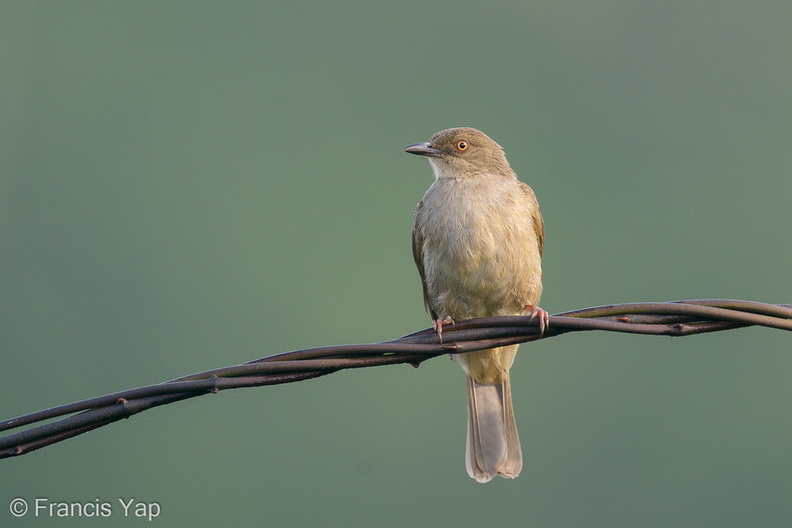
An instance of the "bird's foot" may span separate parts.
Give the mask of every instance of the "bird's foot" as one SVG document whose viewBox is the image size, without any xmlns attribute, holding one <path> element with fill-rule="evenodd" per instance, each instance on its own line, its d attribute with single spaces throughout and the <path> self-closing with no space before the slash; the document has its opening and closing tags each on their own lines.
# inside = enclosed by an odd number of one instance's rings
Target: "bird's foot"
<svg viewBox="0 0 792 528">
<path fill-rule="evenodd" d="M 454 325 L 455 323 L 453 319 L 449 315 L 444 319 L 438 319 L 432 321 L 432 327 L 436 332 L 442 344 L 442 336 L 443 326 L 447 324 Z"/>
<path fill-rule="evenodd" d="M 529 321 L 532 321 L 535 317 L 538 318 L 539 333 L 539 337 L 542 338 L 546 329 L 549 325 L 549 316 L 548 312 L 538 306 L 532 305 L 525 305 L 523 309 L 530 312 L 530 317 Z"/>
</svg>

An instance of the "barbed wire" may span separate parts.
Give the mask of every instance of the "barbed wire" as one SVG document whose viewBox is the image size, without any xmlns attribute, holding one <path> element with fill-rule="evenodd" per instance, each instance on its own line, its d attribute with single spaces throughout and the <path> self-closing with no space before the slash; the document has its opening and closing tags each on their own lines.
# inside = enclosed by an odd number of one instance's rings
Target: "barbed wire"
<svg viewBox="0 0 792 528">
<path fill-rule="evenodd" d="M 0 431 L 7 431 L 66 416 L 57 420 L 0 437 L 0 458 L 18 456 L 62 441 L 155 407 L 222 390 L 288 383 L 310 379 L 346 369 L 409 363 L 417 368 L 424 360 L 451 353 L 456 354 L 547 338 L 578 331 L 597 330 L 648 335 L 685 336 L 757 325 L 792 331 L 792 304 L 776 305 L 750 301 L 715 299 L 608 305 L 561 313 L 550 317 L 548 326 L 540 336 L 537 319 L 526 316 L 491 317 L 464 321 L 443 328 L 442 341 L 434 330 L 430 328 L 383 343 L 330 346 L 281 353 L 238 365 L 198 373 L 157 384 L 118 392 L 36 412 L 0 422 Z"/>
</svg>

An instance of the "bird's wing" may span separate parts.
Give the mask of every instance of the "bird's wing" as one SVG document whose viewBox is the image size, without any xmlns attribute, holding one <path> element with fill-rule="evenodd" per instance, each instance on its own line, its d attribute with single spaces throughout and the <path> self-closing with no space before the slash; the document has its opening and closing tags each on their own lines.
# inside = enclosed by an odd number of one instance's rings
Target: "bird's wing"
<svg viewBox="0 0 792 528">
<path fill-rule="evenodd" d="M 414 217 L 414 221 L 412 235 L 412 249 L 414 260 L 420 275 L 423 292 L 423 296 L 425 308 L 430 314 L 433 320 L 439 318 L 432 309 L 429 303 L 423 260 L 423 237 L 421 233 L 420 224 L 422 223 L 423 203 L 422 201 L 418 203 Z"/>
<path fill-rule="evenodd" d="M 519 182 L 522 192 L 525 194 L 529 201 L 529 206 L 533 212 L 533 222 L 538 244 L 540 257 L 542 253 L 544 240 L 544 224 L 543 219 L 538 202 L 532 189 L 528 185 L 523 182 Z"/>
</svg>

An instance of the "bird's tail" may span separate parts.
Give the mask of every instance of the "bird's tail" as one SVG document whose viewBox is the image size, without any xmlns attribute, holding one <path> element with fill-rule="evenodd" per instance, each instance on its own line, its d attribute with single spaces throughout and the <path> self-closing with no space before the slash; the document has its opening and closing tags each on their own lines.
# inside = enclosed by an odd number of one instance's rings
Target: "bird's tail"
<svg viewBox="0 0 792 528">
<path fill-rule="evenodd" d="M 522 454 L 512 404 L 509 376 L 507 369 L 500 384 L 481 384 L 468 377 L 468 430 L 466 456 L 468 474 L 479 482 L 489 482 L 496 474 L 508 478 L 516 478 L 522 469 Z"/>
</svg>

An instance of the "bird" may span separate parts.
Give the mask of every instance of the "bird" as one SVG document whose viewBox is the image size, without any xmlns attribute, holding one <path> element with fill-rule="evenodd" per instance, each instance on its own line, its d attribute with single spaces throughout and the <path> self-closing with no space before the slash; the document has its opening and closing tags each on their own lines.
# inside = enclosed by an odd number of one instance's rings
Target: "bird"
<svg viewBox="0 0 792 528">
<path fill-rule="evenodd" d="M 467 319 L 494 316 L 527 315 L 537 318 L 541 336 L 549 322 L 549 315 L 538 305 L 542 290 L 541 259 L 544 241 L 544 223 L 535 194 L 528 185 L 518 180 L 500 145 L 480 130 L 466 126 L 437 131 L 428 142 L 414 143 L 403 149 L 406 153 L 427 157 L 436 178 L 416 207 L 412 236 L 413 256 L 421 278 L 425 307 L 441 340 L 443 327 Z M 511 398 L 510 371 L 519 345 L 510 345 L 450 356 L 464 368 L 467 378 L 468 418 L 467 426 L 466 467 L 469 476 L 480 482 L 488 482 L 498 475 L 505 478 L 517 478 L 522 468 L 522 454 Z"/>
</svg>

